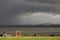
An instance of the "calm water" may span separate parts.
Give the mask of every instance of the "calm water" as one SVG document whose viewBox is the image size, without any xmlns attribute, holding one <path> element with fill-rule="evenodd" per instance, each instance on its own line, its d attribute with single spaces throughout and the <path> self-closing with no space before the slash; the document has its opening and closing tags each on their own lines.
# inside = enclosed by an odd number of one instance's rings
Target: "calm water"
<svg viewBox="0 0 60 40">
<path fill-rule="evenodd" d="M 24 33 L 57 33 L 55 34 L 60 33 L 60 27 L 55 27 L 57 28 L 51 27 L 46 28 L 48 27 L 0 27 L 0 33 L 4 30 L 6 29 L 8 33 L 15 33 L 17 31 L 22 31 Z"/>
</svg>

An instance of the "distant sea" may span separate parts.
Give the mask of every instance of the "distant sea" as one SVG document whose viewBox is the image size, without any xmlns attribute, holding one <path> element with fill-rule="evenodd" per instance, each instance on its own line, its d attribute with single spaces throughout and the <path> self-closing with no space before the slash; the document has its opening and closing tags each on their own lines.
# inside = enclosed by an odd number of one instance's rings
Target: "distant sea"
<svg viewBox="0 0 60 40">
<path fill-rule="evenodd" d="M 60 34 L 60 27 L 0 27 L 0 33 L 4 32 L 2 31 L 5 30 L 9 33 L 15 33 L 17 31 L 21 31 L 23 33 L 48 33 L 52 34 L 52 33 L 56 34 Z"/>
</svg>

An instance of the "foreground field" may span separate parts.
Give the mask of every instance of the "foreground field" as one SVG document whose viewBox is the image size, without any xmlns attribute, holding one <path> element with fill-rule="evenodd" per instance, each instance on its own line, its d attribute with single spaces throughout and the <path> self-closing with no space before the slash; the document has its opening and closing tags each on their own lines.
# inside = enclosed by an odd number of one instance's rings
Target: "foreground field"
<svg viewBox="0 0 60 40">
<path fill-rule="evenodd" d="M 60 40 L 60 37 L 25 37 L 21 38 L 9 37 L 0 37 L 0 40 Z"/>
</svg>

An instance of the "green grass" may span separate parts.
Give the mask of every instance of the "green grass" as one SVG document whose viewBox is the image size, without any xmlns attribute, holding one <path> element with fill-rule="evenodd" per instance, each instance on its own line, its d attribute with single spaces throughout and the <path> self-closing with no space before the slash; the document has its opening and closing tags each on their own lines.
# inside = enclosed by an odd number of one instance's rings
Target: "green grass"
<svg viewBox="0 0 60 40">
<path fill-rule="evenodd" d="M 32 38 L 34 37 L 28 38 L 27 37 L 21 38 L 17 38 L 13 37 L 15 38 L 7 37 L 0 37 L 0 40 L 60 40 L 60 37 L 38 37 Z"/>
</svg>

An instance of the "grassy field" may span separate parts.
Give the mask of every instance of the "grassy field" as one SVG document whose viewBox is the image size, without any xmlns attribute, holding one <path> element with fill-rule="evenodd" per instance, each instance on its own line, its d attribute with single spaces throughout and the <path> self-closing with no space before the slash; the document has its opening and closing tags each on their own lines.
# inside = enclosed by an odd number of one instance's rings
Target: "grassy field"
<svg viewBox="0 0 60 40">
<path fill-rule="evenodd" d="M 10 37 L 0 37 L 0 40 L 60 40 L 60 37 L 24 37 L 20 38 Z"/>
</svg>

